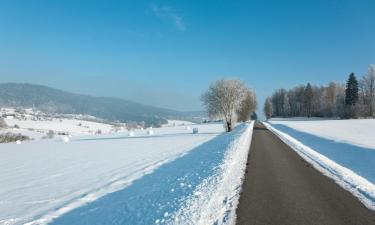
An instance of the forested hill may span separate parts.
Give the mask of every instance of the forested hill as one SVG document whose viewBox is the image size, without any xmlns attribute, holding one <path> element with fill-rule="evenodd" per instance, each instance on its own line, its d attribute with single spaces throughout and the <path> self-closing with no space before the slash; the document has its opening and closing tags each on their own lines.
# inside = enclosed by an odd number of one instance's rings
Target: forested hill
<svg viewBox="0 0 375 225">
<path fill-rule="evenodd" d="M 74 114 L 86 114 L 113 121 L 116 120 L 123 122 L 130 121 L 143 121 L 148 124 L 155 125 L 166 122 L 166 119 L 182 119 L 191 120 L 193 116 L 197 116 L 197 113 L 182 112 L 145 105 L 117 98 L 99 97 L 95 97 L 67 92 L 40 85 L 13 83 L 0 84 L 0 106 L 23 107 L 33 107 L 44 112 L 51 113 Z"/>
</svg>

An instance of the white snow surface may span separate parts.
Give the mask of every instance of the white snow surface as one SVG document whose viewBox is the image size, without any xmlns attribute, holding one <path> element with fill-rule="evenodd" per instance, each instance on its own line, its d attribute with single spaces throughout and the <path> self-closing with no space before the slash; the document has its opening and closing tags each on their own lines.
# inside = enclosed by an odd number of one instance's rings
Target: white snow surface
<svg viewBox="0 0 375 225">
<path fill-rule="evenodd" d="M 7 119 L 6 117 L 5 120 L 6 124 L 10 127 L 17 125 L 21 128 L 18 129 L 14 128 L 10 128 L 0 131 L 4 132 L 8 131 L 16 133 L 21 133 L 29 136 L 35 139 L 41 138 L 44 134 L 50 130 L 56 132 L 66 132 L 75 136 L 80 135 L 84 135 L 95 134 L 99 129 L 103 133 L 109 133 L 113 130 L 112 125 L 103 123 L 82 120 L 74 119 L 67 119 L 65 118 L 61 119 L 57 118 L 53 118 L 50 120 L 34 120 L 36 121 L 30 119 L 22 120 L 15 118 Z"/>
<path fill-rule="evenodd" d="M 188 125 L 192 125 L 195 124 L 189 121 L 179 120 L 168 120 L 168 123 L 161 126 L 165 127 L 178 126 Z"/>
<path fill-rule="evenodd" d="M 370 130 L 373 129 L 373 120 L 332 120 L 302 121 L 276 121 L 272 120 L 271 123 L 264 122 L 266 127 L 278 136 L 281 140 L 287 144 L 316 169 L 333 180 L 342 187 L 350 192 L 355 196 L 369 209 L 375 210 L 375 184 L 371 182 L 374 178 L 375 164 L 371 163 L 375 160 L 372 150 L 353 147 L 343 144 L 338 145 L 322 139 L 317 139 L 307 135 L 304 139 L 305 134 L 298 133 L 300 140 L 295 138 L 297 133 L 293 132 L 284 132 L 274 127 L 281 124 L 297 130 L 311 133 L 317 136 L 321 136 L 325 138 L 331 138 L 336 141 L 340 140 L 343 143 L 354 143 L 362 140 L 367 141 L 366 146 L 371 145 L 374 133 L 370 134 Z M 361 126 L 365 131 L 359 133 L 348 131 L 352 128 L 360 130 Z M 317 146 L 315 150 L 306 144 Z M 365 134 L 365 138 L 360 136 Z M 363 176 L 358 174 L 363 172 Z M 355 143 L 361 146 L 361 143 Z M 319 132 L 323 133 L 322 136 Z M 348 138 L 344 140 L 340 139 Z"/>
<path fill-rule="evenodd" d="M 269 122 L 271 124 L 279 124 L 284 125 L 297 130 L 315 135 L 321 137 L 337 141 L 351 144 L 363 147 L 375 149 L 375 119 L 363 119 L 341 120 L 310 119 L 303 118 L 281 119 L 270 119 Z"/>
<path fill-rule="evenodd" d="M 184 200 L 186 205 L 170 217 L 173 219 L 165 224 L 176 225 L 202 225 L 213 224 L 217 225 L 222 224 L 235 224 L 236 218 L 235 211 L 237 207 L 241 188 L 244 178 L 247 160 L 251 142 L 254 122 L 253 121 L 242 129 L 244 130 L 236 134 L 229 146 L 229 148 L 226 152 L 224 159 L 220 166 L 217 173 L 203 181 L 194 191 L 194 195 L 188 197 Z"/>
<path fill-rule="evenodd" d="M 97 136 L 74 137 L 67 143 L 57 140 L 38 140 L 19 145 L 11 144 L 0 144 L 0 224 L 23 224 L 29 222 L 33 224 L 44 224 L 76 208 L 93 201 L 107 194 L 124 188 L 140 177 L 151 172 L 161 165 L 185 154 L 199 145 L 210 140 L 223 132 L 223 124 L 206 124 L 204 125 L 192 125 L 193 128 L 198 127 L 201 133 L 193 134 L 183 126 L 166 127 L 153 129 L 154 135 L 149 137 L 146 130 L 134 130 L 134 137 L 128 137 L 128 134 L 109 134 Z M 235 171 L 237 183 L 240 175 Z"/>
</svg>

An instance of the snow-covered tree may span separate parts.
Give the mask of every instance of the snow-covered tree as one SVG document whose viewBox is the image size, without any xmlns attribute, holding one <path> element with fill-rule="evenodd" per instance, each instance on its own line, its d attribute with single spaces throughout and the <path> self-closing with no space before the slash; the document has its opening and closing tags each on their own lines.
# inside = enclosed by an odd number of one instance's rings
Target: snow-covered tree
<svg viewBox="0 0 375 225">
<path fill-rule="evenodd" d="M 271 99 L 270 97 L 267 97 L 265 101 L 264 108 L 264 113 L 267 119 L 271 118 L 273 115 L 273 108 L 272 104 Z"/>
<path fill-rule="evenodd" d="M 233 128 L 233 126 L 237 120 L 237 113 L 241 107 L 246 97 L 248 92 L 247 88 L 243 82 L 237 79 L 222 79 L 216 81 L 210 85 L 209 89 L 203 94 L 201 98 L 210 118 L 220 118 L 224 120 L 226 129 L 229 133 Z"/>
<path fill-rule="evenodd" d="M 337 92 L 336 94 L 337 88 L 337 84 L 334 82 L 330 82 L 330 84 L 326 87 L 324 91 L 323 108 L 323 115 L 327 117 L 333 117 L 333 116 L 335 113 L 335 106 L 337 98 Z"/>
<path fill-rule="evenodd" d="M 364 109 L 363 116 L 370 117 L 371 117 L 375 116 L 375 68 L 372 66 L 370 66 L 368 73 L 365 75 L 361 81 L 361 89 L 362 103 L 364 107 Z"/>
<path fill-rule="evenodd" d="M 271 99 L 272 99 L 273 108 L 275 116 L 280 116 L 284 117 L 288 116 L 286 114 L 287 109 L 285 109 L 286 105 L 288 105 L 283 103 L 286 101 L 287 90 L 282 88 L 283 89 L 276 90 Z"/>
<path fill-rule="evenodd" d="M 243 122 L 249 120 L 252 114 L 253 113 L 254 113 L 257 107 L 256 94 L 251 89 L 247 89 L 246 92 L 246 96 L 241 104 L 240 108 L 237 112 L 238 117 L 238 121 L 242 121 Z"/>
</svg>

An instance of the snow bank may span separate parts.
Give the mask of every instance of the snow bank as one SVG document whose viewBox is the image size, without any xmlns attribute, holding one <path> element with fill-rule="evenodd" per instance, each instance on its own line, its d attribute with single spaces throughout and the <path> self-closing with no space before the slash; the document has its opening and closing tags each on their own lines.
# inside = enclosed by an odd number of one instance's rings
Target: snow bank
<svg viewBox="0 0 375 225">
<path fill-rule="evenodd" d="M 264 123 L 266 127 L 278 136 L 284 142 L 290 146 L 303 158 L 312 165 L 312 166 L 323 174 L 329 177 L 342 187 L 350 192 L 360 200 L 364 205 L 370 209 L 375 210 L 375 185 L 366 178 L 359 175 L 351 169 L 359 169 L 355 165 L 368 163 L 360 172 L 363 170 L 369 171 L 371 175 L 374 171 L 374 164 L 362 160 L 358 161 L 358 158 L 363 158 L 361 155 L 362 151 L 357 151 L 357 154 L 346 155 L 344 151 L 340 153 L 340 149 L 329 149 L 330 151 L 334 151 L 334 155 L 330 154 L 331 158 L 328 157 L 318 152 L 286 133 L 281 131 L 268 123 Z M 352 168 L 349 166 L 345 167 L 337 163 L 337 161 L 343 158 L 354 163 Z M 368 158 L 368 160 L 374 160 L 373 155 L 372 158 Z M 321 127 L 322 132 L 326 128 Z M 318 148 L 320 149 L 326 147 L 324 146 Z M 335 162 L 332 158 L 337 159 Z M 371 150 L 366 151 L 371 153 Z M 372 179 L 372 176 L 367 177 Z M 347 159 L 345 157 L 352 157 Z"/>
<path fill-rule="evenodd" d="M 134 137 L 127 137 L 127 134 L 118 134 L 82 137 L 73 137 L 69 143 L 64 143 L 60 140 L 39 140 L 20 145 L 10 144 L 1 144 L 0 151 L 0 224 L 23 224 L 31 221 L 31 224 L 44 224 L 70 211 L 130 185 L 136 180 L 146 175 L 167 162 L 171 161 L 224 132 L 221 124 L 211 124 L 209 125 L 197 125 L 202 133 L 194 135 L 184 129 L 185 126 L 165 128 L 154 128 L 156 135 L 148 136 L 145 131 L 137 130 Z"/>
<path fill-rule="evenodd" d="M 252 123 L 243 127 L 241 131 L 236 134 L 226 151 L 224 160 L 220 165 L 216 173 L 206 179 L 195 189 L 194 194 L 186 198 L 184 207 L 183 207 L 171 216 L 172 220 L 166 222 L 168 224 L 187 224 L 202 225 L 213 224 L 217 225 L 222 224 L 234 224 L 236 219 L 235 213 L 244 176 L 244 171 L 246 167 L 247 158 L 250 147 L 253 128 L 253 121 Z"/>
<path fill-rule="evenodd" d="M 317 136 L 329 139 L 362 147 L 375 149 L 375 140 L 374 136 L 375 132 L 375 119 L 364 119 L 342 120 L 331 120 L 312 118 L 314 119 L 300 118 L 289 118 L 287 119 L 272 119 L 268 121 L 272 124 L 277 124 L 284 125 L 289 127 L 300 131 L 309 133 Z"/>
</svg>

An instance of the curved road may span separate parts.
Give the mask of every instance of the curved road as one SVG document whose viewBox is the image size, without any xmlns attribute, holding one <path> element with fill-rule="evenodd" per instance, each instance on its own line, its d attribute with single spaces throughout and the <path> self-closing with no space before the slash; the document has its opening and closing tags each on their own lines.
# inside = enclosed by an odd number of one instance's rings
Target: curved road
<svg viewBox="0 0 375 225">
<path fill-rule="evenodd" d="M 249 157 L 247 171 L 237 211 L 237 224 L 242 225 L 345 225 L 360 225 L 375 224 L 375 212 L 367 209 L 363 204 L 348 192 L 341 188 L 332 180 L 321 174 L 310 166 L 290 148 L 258 122 L 254 127 L 253 137 Z"/>
</svg>

